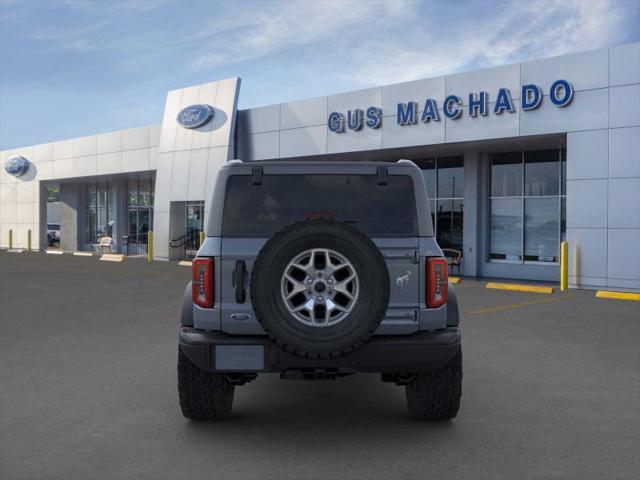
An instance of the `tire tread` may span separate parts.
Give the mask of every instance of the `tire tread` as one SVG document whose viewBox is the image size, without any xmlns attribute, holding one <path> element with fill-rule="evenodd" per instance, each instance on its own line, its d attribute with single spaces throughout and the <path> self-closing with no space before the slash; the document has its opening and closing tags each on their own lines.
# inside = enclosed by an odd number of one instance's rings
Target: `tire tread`
<svg viewBox="0 0 640 480">
<path fill-rule="evenodd" d="M 418 373 L 412 382 L 406 385 L 406 395 L 409 414 L 414 418 L 422 420 L 442 421 L 456 418 L 459 409 L 462 390 L 462 353 L 461 348 L 448 364 L 433 372 L 424 372 Z"/>
<path fill-rule="evenodd" d="M 178 382 L 179 400 L 182 413 L 186 418 L 194 420 L 220 420 L 228 417 L 231 413 L 234 393 L 234 386 L 227 381 L 222 374 L 203 371 L 190 361 L 179 347 L 178 360 Z"/>
</svg>

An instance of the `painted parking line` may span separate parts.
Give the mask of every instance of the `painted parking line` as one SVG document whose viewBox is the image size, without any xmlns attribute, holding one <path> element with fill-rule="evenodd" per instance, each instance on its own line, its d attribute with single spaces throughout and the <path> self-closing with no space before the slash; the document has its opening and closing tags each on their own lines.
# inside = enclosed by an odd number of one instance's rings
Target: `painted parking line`
<svg viewBox="0 0 640 480">
<path fill-rule="evenodd" d="M 117 262 L 121 262 L 124 260 L 125 256 L 122 254 L 103 254 L 100 259 L 100 261 Z"/>
<path fill-rule="evenodd" d="M 180 266 L 187 266 L 191 267 L 192 266 L 192 262 L 191 261 L 181 260 L 183 261 L 179 261 L 178 264 Z"/>
<path fill-rule="evenodd" d="M 564 295 L 560 296 L 548 297 L 546 298 L 533 300 L 510 304 L 497 306 L 474 310 L 469 313 L 474 314 L 481 314 L 501 311 L 511 309 L 522 307 L 534 304 L 550 302 L 556 301 L 568 298 L 570 296 Z"/>
<path fill-rule="evenodd" d="M 93 254 L 92 252 L 82 251 L 77 251 L 73 252 L 74 257 L 75 256 L 84 256 L 88 257 L 93 256 Z"/>
<path fill-rule="evenodd" d="M 554 291 L 553 287 L 515 284 L 488 282 L 485 286 L 485 288 L 492 289 L 497 289 L 501 290 L 514 291 L 536 293 L 550 294 Z"/>
<path fill-rule="evenodd" d="M 596 292 L 595 297 L 600 298 L 613 299 L 635 301 L 640 301 L 640 293 L 625 292 L 613 291 L 608 291 L 600 290 Z"/>
</svg>

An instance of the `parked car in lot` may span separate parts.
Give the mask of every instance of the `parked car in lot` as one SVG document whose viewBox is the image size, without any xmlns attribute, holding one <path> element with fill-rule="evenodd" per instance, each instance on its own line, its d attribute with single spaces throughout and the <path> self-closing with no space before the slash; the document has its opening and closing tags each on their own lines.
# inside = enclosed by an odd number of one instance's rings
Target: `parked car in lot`
<svg viewBox="0 0 640 480">
<path fill-rule="evenodd" d="M 447 420 L 456 417 L 460 404 L 462 381 L 462 361 L 460 323 L 455 292 L 448 283 L 447 263 L 434 237 L 426 189 L 420 169 L 410 161 L 402 160 L 395 163 L 351 162 L 231 162 L 221 169 L 217 182 L 206 229 L 206 239 L 193 262 L 192 279 L 184 292 L 179 337 L 178 386 L 181 411 L 187 419 L 220 419 L 230 415 L 235 387 L 244 384 L 262 373 L 278 373 L 285 379 L 323 379 L 341 377 L 360 372 L 380 373 L 382 380 L 405 387 L 409 414 L 422 420 Z"/>
<path fill-rule="evenodd" d="M 52 246 L 56 244 L 59 244 L 60 240 L 60 224 L 54 223 L 47 223 L 47 245 Z"/>
</svg>

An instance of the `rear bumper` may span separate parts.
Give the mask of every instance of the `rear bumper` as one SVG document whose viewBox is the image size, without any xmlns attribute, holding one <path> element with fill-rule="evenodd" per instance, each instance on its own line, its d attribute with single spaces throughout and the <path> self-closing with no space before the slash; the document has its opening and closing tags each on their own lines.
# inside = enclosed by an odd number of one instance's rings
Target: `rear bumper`
<svg viewBox="0 0 640 480">
<path fill-rule="evenodd" d="M 339 373 L 364 372 L 395 373 L 405 373 L 435 370 L 445 365 L 457 352 L 461 344 L 461 335 L 458 327 L 450 327 L 436 332 L 422 332 L 406 336 L 396 336 L 374 337 L 357 350 L 337 358 L 323 359 L 300 357 L 283 350 L 264 336 L 232 336 L 219 332 L 210 332 L 187 327 L 181 327 L 179 338 L 180 348 L 189 359 L 202 370 L 214 372 L 271 372 L 324 370 Z"/>
</svg>

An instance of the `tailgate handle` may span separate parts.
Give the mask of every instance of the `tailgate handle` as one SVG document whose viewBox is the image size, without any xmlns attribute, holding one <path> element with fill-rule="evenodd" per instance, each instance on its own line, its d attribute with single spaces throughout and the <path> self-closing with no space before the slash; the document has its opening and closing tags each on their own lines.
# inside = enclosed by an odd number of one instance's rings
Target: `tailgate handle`
<svg viewBox="0 0 640 480">
<path fill-rule="evenodd" d="M 233 278 L 233 284 L 235 291 L 235 299 L 236 303 L 243 304 L 246 300 L 246 292 L 244 286 L 245 281 L 244 281 L 246 269 L 244 260 L 240 260 L 236 262 L 236 265 Z"/>
<path fill-rule="evenodd" d="M 384 254 L 385 259 L 405 259 L 410 260 L 414 263 L 419 263 L 419 254 L 417 250 L 411 252 L 401 253 L 396 253 Z"/>
</svg>

